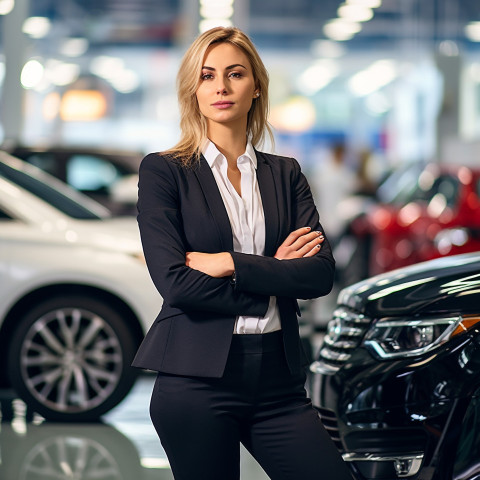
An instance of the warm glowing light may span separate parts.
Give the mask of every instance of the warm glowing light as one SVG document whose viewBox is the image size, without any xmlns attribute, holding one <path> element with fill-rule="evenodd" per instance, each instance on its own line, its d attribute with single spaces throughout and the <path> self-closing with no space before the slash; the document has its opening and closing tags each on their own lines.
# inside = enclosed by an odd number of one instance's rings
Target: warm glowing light
<svg viewBox="0 0 480 480">
<path fill-rule="evenodd" d="M 50 30 L 51 26 L 51 23 L 49 19 L 45 17 L 30 17 L 25 20 L 22 29 L 22 31 L 33 38 L 42 38 L 46 36 Z"/>
<path fill-rule="evenodd" d="M 436 193 L 430 201 L 427 208 L 427 211 L 430 216 L 434 218 L 438 218 L 445 210 L 447 206 L 447 200 L 444 194 L 440 193 Z"/>
<path fill-rule="evenodd" d="M 61 98 L 59 92 L 50 92 L 45 98 L 43 102 L 42 109 L 43 118 L 48 121 L 54 120 L 58 115 L 60 110 Z"/>
<path fill-rule="evenodd" d="M 315 123 L 316 117 L 315 107 L 312 104 L 307 98 L 299 96 L 291 98 L 284 104 L 276 107 L 272 109 L 270 121 L 274 127 L 280 130 L 298 133 L 307 131 L 312 128 Z"/>
<path fill-rule="evenodd" d="M 409 203 L 402 208 L 399 213 L 398 218 L 399 224 L 403 226 L 408 226 L 420 218 L 421 214 L 421 210 L 420 206 L 415 203 Z"/>
<path fill-rule="evenodd" d="M 15 4 L 14 0 L 0 0 L 0 15 L 8 15 L 13 9 Z"/>
<path fill-rule="evenodd" d="M 104 117 L 107 111 L 107 103 L 105 97 L 101 92 L 94 90 L 69 90 L 64 94 L 61 102 L 60 113 L 62 120 L 67 121 L 93 121 Z"/>
<path fill-rule="evenodd" d="M 384 208 L 380 208 L 374 212 L 372 216 L 372 222 L 375 227 L 379 230 L 383 230 L 387 228 L 390 224 L 392 220 L 392 216 L 390 212 Z"/>
<path fill-rule="evenodd" d="M 467 185 L 472 182 L 473 176 L 472 171 L 468 168 L 464 166 L 461 166 L 458 172 L 458 177 L 461 183 L 465 185 Z"/>
</svg>

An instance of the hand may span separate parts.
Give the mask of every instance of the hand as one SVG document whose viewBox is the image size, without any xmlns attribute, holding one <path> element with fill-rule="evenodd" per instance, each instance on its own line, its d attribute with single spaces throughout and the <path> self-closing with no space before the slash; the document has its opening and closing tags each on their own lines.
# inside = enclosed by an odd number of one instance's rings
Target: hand
<svg viewBox="0 0 480 480">
<path fill-rule="evenodd" d="M 199 252 L 186 252 L 186 266 L 199 271 L 213 277 L 219 278 L 233 275 L 234 269 L 233 257 L 227 252 L 211 254 Z"/>
<path fill-rule="evenodd" d="M 274 258 L 280 259 L 280 260 L 306 257 L 310 257 L 318 253 L 324 240 L 324 236 L 321 232 L 315 231 L 312 232 L 310 227 L 304 227 L 291 232 L 275 253 Z"/>
</svg>

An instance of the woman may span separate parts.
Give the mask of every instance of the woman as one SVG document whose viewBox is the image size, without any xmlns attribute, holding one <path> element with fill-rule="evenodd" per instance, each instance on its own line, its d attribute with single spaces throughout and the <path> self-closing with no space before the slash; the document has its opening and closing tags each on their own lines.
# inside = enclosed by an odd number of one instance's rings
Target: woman
<svg viewBox="0 0 480 480">
<path fill-rule="evenodd" d="M 328 241 L 324 238 L 309 188 L 296 160 L 262 153 L 254 148 L 270 130 L 267 122 L 268 100 L 268 74 L 249 38 L 236 28 L 215 28 L 201 35 L 186 52 L 177 77 L 182 133 L 180 142 L 171 151 L 146 156 L 140 167 L 138 221 L 149 272 L 164 300 L 163 308 L 136 355 L 133 365 L 158 371 L 150 406 L 151 417 L 177 480 L 238 480 L 240 443 L 244 444 L 273 480 L 345 479 L 352 478 L 311 405 L 304 390 L 306 360 L 299 339 L 296 298 L 313 298 L 330 292 L 335 266 Z"/>
</svg>

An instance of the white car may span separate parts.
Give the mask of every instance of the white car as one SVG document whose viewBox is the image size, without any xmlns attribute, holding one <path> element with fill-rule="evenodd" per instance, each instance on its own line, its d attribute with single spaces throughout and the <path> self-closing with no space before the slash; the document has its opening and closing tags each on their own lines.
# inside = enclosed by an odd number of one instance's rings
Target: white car
<svg viewBox="0 0 480 480">
<path fill-rule="evenodd" d="M 102 207 L 69 188 L 61 182 L 22 161 L 0 152 L 0 365 L 8 365 L 0 371 L 0 388 L 13 388 L 29 407 L 48 419 L 59 421 L 82 421 L 96 419 L 121 401 L 133 385 L 137 371 L 129 365 L 146 331 L 159 312 L 162 300 L 152 283 L 144 261 L 135 218 L 109 218 Z"/>
</svg>

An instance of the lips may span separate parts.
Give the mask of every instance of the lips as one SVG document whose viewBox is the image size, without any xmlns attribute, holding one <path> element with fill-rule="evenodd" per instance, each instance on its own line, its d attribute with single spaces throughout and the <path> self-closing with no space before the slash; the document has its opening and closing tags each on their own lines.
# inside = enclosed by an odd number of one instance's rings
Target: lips
<svg viewBox="0 0 480 480">
<path fill-rule="evenodd" d="M 220 101 L 212 104 L 212 106 L 216 107 L 221 109 L 230 107 L 230 106 L 234 105 L 234 102 L 226 101 Z"/>
</svg>

